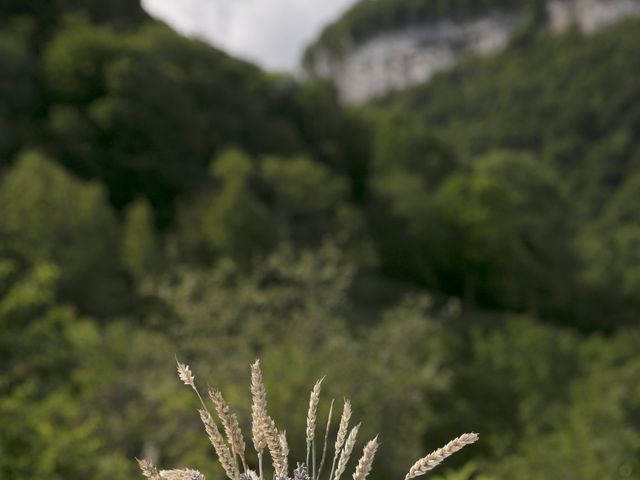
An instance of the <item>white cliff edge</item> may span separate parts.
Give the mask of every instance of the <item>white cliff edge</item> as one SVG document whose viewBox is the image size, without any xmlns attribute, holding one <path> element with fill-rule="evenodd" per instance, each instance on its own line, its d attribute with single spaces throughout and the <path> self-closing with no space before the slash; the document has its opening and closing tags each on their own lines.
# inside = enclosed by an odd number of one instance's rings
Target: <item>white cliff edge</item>
<svg viewBox="0 0 640 480">
<path fill-rule="evenodd" d="M 444 19 L 381 34 L 357 46 L 342 58 L 338 58 L 325 51 L 318 51 L 312 60 L 310 69 L 311 73 L 334 82 L 343 101 L 350 104 L 359 104 L 394 90 L 399 90 L 427 81 L 436 73 L 452 66 L 465 54 L 486 55 L 498 52 L 506 47 L 512 35 L 524 20 L 523 13 L 512 12 L 498 12 L 466 22 L 460 22 Z M 627 16 L 640 15 L 640 0 L 550 0 L 547 5 L 549 27 L 552 32 L 559 34 L 574 26 L 586 34 L 590 34 Z"/>
</svg>

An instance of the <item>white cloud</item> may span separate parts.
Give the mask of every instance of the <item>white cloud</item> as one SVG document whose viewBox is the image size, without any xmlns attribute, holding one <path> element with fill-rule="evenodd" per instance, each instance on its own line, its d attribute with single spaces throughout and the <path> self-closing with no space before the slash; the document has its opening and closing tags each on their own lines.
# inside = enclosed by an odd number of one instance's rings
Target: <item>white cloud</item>
<svg viewBox="0 0 640 480">
<path fill-rule="evenodd" d="M 292 70 L 297 67 L 304 47 L 314 39 L 325 25 L 340 15 L 354 0 L 143 0 L 144 7 L 153 15 L 164 20 L 183 33 L 199 36 L 233 54 L 249 59 L 269 69 Z"/>
</svg>

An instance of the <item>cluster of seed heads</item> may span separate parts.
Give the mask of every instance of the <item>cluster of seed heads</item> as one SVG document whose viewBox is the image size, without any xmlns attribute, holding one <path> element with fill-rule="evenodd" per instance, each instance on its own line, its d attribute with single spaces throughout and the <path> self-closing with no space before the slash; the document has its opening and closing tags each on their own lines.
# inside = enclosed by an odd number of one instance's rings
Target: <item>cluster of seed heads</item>
<svg viewBox="0 0 640 480">
<path fill-rule="evenodd" d="M 265 480 L 266 473 L 263 464 L 265 449 L 270 456 L 274 480 L 319 480 L 327 453 L 328 438 L 334 401 L 331 401 L 326 427 L 320 464 L 316 470 L 316 437 L 317 417 L 323 378 L 317 381 L 310 394 L 306 428 L 306 462 L 297 464 L 290 477 L 288 462 L 289 448 L 285 430 L 279 430 L 274 420 L 268 415 L 266 393 L 258 360 L 251 367 L 251 381 L 250 388 L 252 399 L 251 417 L 252 421 L 252 442 L 257 455 L 257 472 L 251 469 L 245 456 L 246 444 L 236 415 L 232 413 L 221 392 L 212 388 L 208 388 L 208 394 L 225 435 L 223 435 L 195 384 L 195 377 L 187 365 L 177 362 L 178 376 L 183 383 L 193 389 L 201 404 L 199 411 L 204 428 L 225 473 L 229 480 Z M 360 424 L 349 428 L 352 412 L 350 402 L 345 399 L 334 445 L 333 459 L 330 472 L 327 480 L 341 480 L 355 447 Z M 463 447 L 476 442 L 479 437 L 473 432 L 459 437 L 415 462 L 403 480 L 409 480 L 427 473 Z M 138 460 L 142 475 L 151 480 L 205 480 L 204 475 L 197 470 L 187 469 L 160 470 L 149 460 Z M 367 442 L 352 476 L 352 480 L 366 480 L 371 470 L 379 444 L 377 436 Z"/>
</svg>

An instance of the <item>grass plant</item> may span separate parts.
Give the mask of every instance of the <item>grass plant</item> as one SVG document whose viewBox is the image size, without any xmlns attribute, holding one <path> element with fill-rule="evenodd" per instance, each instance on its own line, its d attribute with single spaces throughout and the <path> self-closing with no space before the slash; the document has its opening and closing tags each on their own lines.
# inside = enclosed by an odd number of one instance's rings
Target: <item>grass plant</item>
<svg viewBox="0 0 640 480">
<path fill-rule="evenodd" d="M 320 466 L 316 469 L 316 429 L 323 379 L 318 380 L 311 391 L 306 426 L 306 460 L 298 463 L 291 473 L 289 467 L 289 448 L 285 431 L 278 428 L 274 420 L 267 414 L 267 399 L 259 359 L 251 367 L 250 389 L 252 400 L 252 441 L 257 458 L 258 472 L 251 469 L 245 455 L 246 445 L 236 414 L 231 411 L 221 392 L 213 387 L 207 390 L 223 432 L 224 436 L 195 383 L 195 377 L 188 365 L 177 362 L 178 377 L 183 383 L 192 388 L 201 404 L 199 411 L 204 428 L 228 480 L 266 480 L 268 476 L 263 464 L 265 450 L 270 454 L 272 480 L 321 480 L 322 467 L 327 454 L 328 438 L 334 401 L 332 399 L 325 431 Z M 326 480 L 340 480 L 344 474 L 356 445 L 360 424 L 348 429 L 352 413 L 351 403 L 345 398 L 334 445 L 332 466 Z M 409 480 L 426 474 L 462 448 L 477 441 L 480 437 L 475 433 L 466 433 L 415 462 L 403 480 Z M 150 460 L 138 460 L 142 475 L 151 480 L 206 480 L 201 472 L 189 468 L 160 470 Z M 372 470 L 374 459 L 380 444 L 377 435 L 365 444 L 360 458 L 352 475 L 352 480 L 365 480 Z"/>
</svg>

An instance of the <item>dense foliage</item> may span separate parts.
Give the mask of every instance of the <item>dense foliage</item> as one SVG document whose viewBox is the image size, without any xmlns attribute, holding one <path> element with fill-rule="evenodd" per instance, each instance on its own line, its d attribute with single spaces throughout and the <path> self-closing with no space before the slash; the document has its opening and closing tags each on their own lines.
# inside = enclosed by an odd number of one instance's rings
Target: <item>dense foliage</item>
<svg viewBox="0 0 640 480">
<path fill-rule="evenodd" d="M 640 331 L 637 320 L 640 279 L 640 230 L 637 210 L 640 152 L 639 21 L 623 23 L 593 37 L 532 35 L 494 58 L 470 59 L 427 84 L 356 111 L 343 109 L 329 85 L 269 75 L 147 18 L 134 2 L 3 2 L 0 18 L 0 460 L 0 479 L 137 479 L 134 457 L 149 456 L 166 468 L 190 465 L 222 479 L 199 425 L 193 400 L 173 375 L 175 353 L 210 383 L 223 387 L 229 403 L 249 421 L 246 386 L 250 361 L 262 357 L 271 411 L 280 425 L 286 425 L 293 455 L 302 456 L 308 384 L 327 374 L 327 396 L 349 395 L 369 437 L 379 431 L 382 440 L 374 478 L 397 478 L 414 458 L 465 431 L 480 431 L 482 441 L 452 461 L 441 479 L 631 479 L 640 473 Z M 501 2 L 430 2 L 450 8 L 489 8 Z M 389 4 L 379 0 L 366 6 L 387 19 Z"/>
<path fill-rule="evenodd" d="M 640 84 L 635 80 L 640 74 L 640 61 L 634 53 L 638 41 L 639 21 L 630 20 L 588 39 L 574 32 L 559 39 L 543 34 L 523 44 L 514 45 L 501 55 L 487 59 L 471 59 L 429 82 L 382 102 L 377 108 L 381 115 L 378 160 L 381 170 L 391 163 L 396 174 L 415 172 L 416 167 L 396 168 L 400 160 L 416 166 L 427 131 L 432 142 L 448 146 L 448 154 L 459 159 L 463 166 L 433 187 L 418 189 L 431 200 L 420 202 L 416 208 L 429 208 L 432 214 L 458 228 L 457 240 L 469 247 L 453 247 L 447 252 L 463 265 L 466 274 L 488 275 L 505 260 L 512 276 L 502 269 L 496 271 L 504 286 L 495 285 L 493 301 L 508 307 L 512 295 L 506 289 L 522 288 L 518 305 L 538 308 L 542 295 L 548 307 L 564 309 L 577 325 L 607 327 L 626 322 L 636 323 L 637 293 L 626 286 L 639 265 L 632 254 L 636 217 L 632 212 L 631 191 L 636 191 L 640 151 Z M 408 192 L 405 184 L 386 181 L 379 187 L 393 216 L 411 222 L 411 215 L 427 215 L 419 211 L 408 211 L 405 202 L 418 197 Z M 413 240 L 416 254 L 426 249 L 440 261 L 449 257 L 430 245 L 437 239 L 432 230 Z M 400 267 L 430 282 L 425 272 L 414 271 L 419 263 L 410 260 Z M 461 276 L 450 288 L 451 293 L 463 291 Z M 420 173 L 430 179 L 441 178 L 441 171 Z M 441 280 L 457 271 L 447 264 Z M 445 247 L 452 246 L 452 240 L 444 237 Z M 488 276 L 482 285 L 493 285 Z M 398 147 L 398 141 L 414 147 Z M 607 314 L 615 307 L 616 315 Z"/>
</svg>

